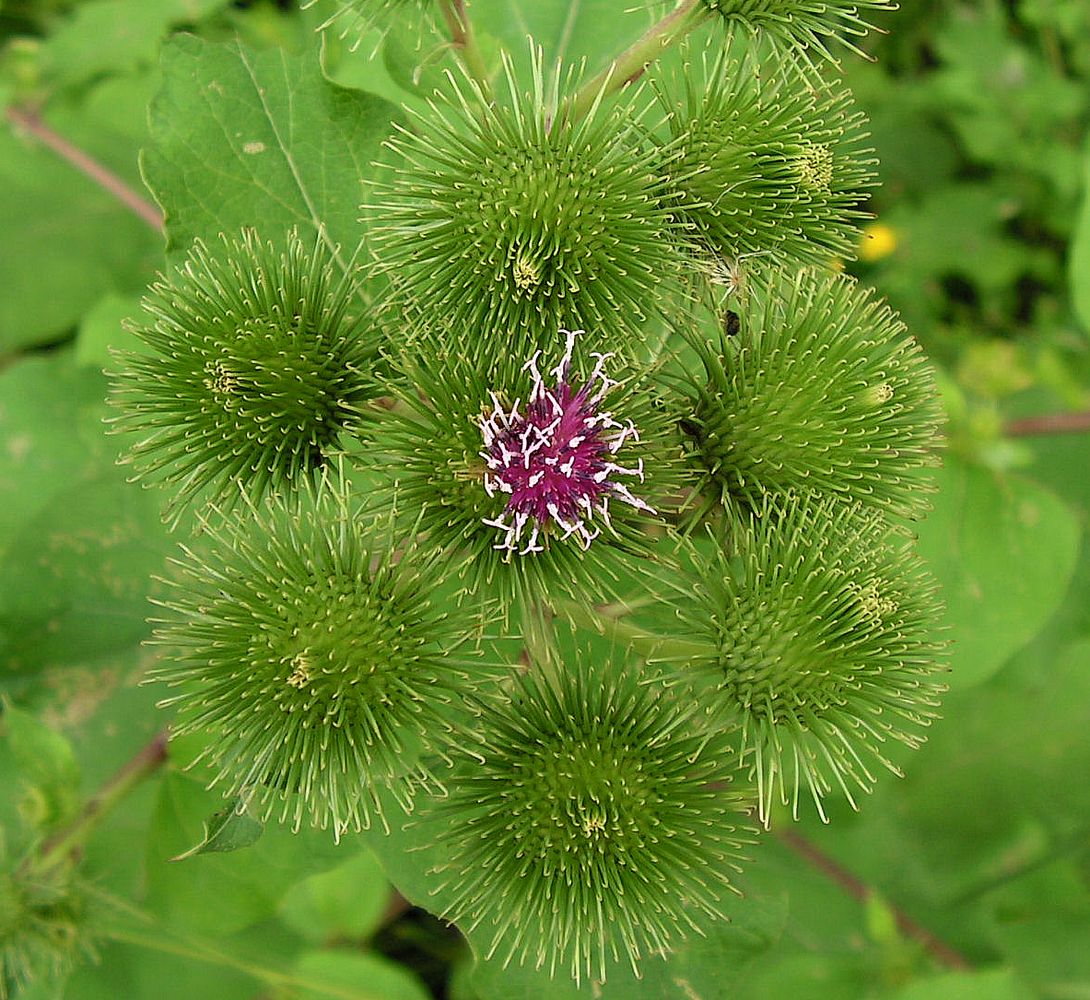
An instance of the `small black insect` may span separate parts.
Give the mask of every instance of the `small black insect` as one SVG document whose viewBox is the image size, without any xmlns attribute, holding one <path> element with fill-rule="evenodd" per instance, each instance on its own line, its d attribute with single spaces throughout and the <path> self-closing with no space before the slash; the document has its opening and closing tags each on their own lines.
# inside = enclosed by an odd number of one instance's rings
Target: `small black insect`
<svg viewBox="0 0 1090 1000">
<path fill-rule="evenodd" d="M 738 313 L 728 309 L 724 312 L 722 323 L 723 329 L 726 336 L 733 337 L 737 335 L 741 329 L 741 319 Z"/>
<path fill-rule="evenodd" d="M 699 442 L 702 436 L 702 428 L 698 422 L 686 417 L 682 417 L 678 422 L 680 429 L 689 437 Z"/>
</svg>

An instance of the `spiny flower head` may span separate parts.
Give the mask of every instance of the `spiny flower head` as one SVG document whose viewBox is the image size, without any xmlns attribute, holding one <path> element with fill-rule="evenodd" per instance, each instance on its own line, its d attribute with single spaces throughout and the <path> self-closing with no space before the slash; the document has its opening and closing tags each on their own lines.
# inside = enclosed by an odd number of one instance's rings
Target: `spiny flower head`
<svg viewBox="0 0 1090 1000">
<path fill-rule="evenodd" d="M 734 302 L 739 328 L 732 337 L 720 332 L 709 344 L 698 331 L 690 338 L 704 365 L 704 378 L 688 383 L 689 410 L 682 422 L 694 440 L 694 456 L 725 503 L 759 508 L 765 494 L 798 490 L 813 490 L 867 503 L 899 516 L 918 517 L 925 511 L 929 483 L 920 473 L 937 463 L 941 411 L 932 371 L 921 351 L 894 313 L 848 277 L 804 270 L 794 274 L 775 271 L 751 282 L 747 298 Z"/>
<path fill-rule="evenodd" d="M 603 980 L 609 962 L 627 959 L 634 966 L 647 954 L 664 952 L 703 915 L 715 916 L 745 839 L 733 825 L 742 812 L 739 797 L 722 789 L 726 745 L 701 729 L 692 712 L 660 688 L 640 684 L 630 671 L 591 668 L 585 652 L 573 663 L 564 663 L 556 677 L 542 678 L 532 666 L 509 694 L 481 701 L 473 729 L 461 738 L 460 767 L 451 782 L 449 799 L 439 806 L 447 820 L 441 842 L 449 852 L 438 891 L 451 901 L 445 914 L 470 935 L 485 940 L 487 955 L 556 969 L 568 966 L 577 981 L 584 976 Z"/>
<path fill-rule="evenodd" d="M 675 224 L 661 202 L 661 182 L 652 167 L 652 150 L 641 148 L 637 122 L 596 108 L 580 120 L 556 116 L 556 108 L 546 100 L 539 55 L 535 57 L 533 94 L 520 93 L 509 61 L 504 62 L 510 103 L 487 103 L 471 83 L 466 94 L 454 84 L 454 96 L 432 104 L 432 113 L 389 144 L 405 162 L 394 182 L 379 191 L 376 239 L 392 280 L 412 306 L 459 329 L 491 331 L 491 349 L 510 346 L 520 353 L 542 344 L 541 337 L 562 326 L 640 335 L 646 318 L 656 309 L 661 285 L 683 263 Z"/>
<path fill-rule="evenodd" d="M 148 318 L 133 329 L 148 351 L 123 356 L 124 370 L 115 377 L 113 401 L 122 411 L 115 425 L 140 437 L 127 456 L 144 477 L 158 474 L 178 491 L 180 502 L 204 492 L 215 502 L 229 507 L 243 486 L 251 496 L 302 482 L 321 469 L 343 433 L 355 423 L 360 405 L 377 392 L 370 371 L 378 340 L 368 328 L 350 276 L 339 269 L 332 252 L 320 240 L 309 248 L 292 232 L 282 252 L 247 229 L 239 238 L 224 238 L 221 248 L 210 248 L 198 241 L 179 270 L 153 285 L 143 307 Z"/>
<path fill-rule="evenodd" d="M 374 815 L 382 818 L 380 794 L 387 789 L 408 810 L 417 785 L 429 777 L 417 760 L 445 723 L 443 707 L 471 683 L 465 646 L 474 626 L 453 611 L 440 611 L 429 601 L 428 569 L 413 550 L 397 552 L 388 540 L 369 535 L 343 510 L 331 512 L 325 502 L 301 507 L 277 502 L 245 522 L 237 519 L 210 530 L 210 552 L 199 555 L 186 549 L 173 599 L 164 603 L 173 613 L 157 633 L 157 640 L 177 652 L 154 676 L 181 690 L 162 703 L 179 707 L 175 733 L 204 732 L 211 738 L 203 754 L 227 796 L 243 795 L 265 816 L 280 808 L 280 818 L 299 826 L 304 818 L 336 831 L 369 826 Z"/>
<path fill-rule="evenodd" d="M 861 207 L 874 180 L 873 159 L 865 146 L 864 117 L 853 109 L 849 94 L 818 91 L 813 80 L 786 65 L 759 71 L 751 59 L 730 50 L 721 54 L 700 74 L 686 74 L 684 99 L 673 97 L 673 84 L 661 83 L 660 95 L 667 112 L 671 137 L 665 149 L 665 169 L 673 190 L 677 217 L 689 226 L 711 259 L 761 254 L 776 262 L 825 263 L 834 256 L 851 257 L 859 243 L 859 221 L 868 217 Z"/>
<path fill-rule="evenodd" d="M 678 674 L 712 684 L 712 705 L 723 729 L 741 728 L 742 761 L 757 778 L 761 817 L 767 822 L 774 797 L 797 806 L 800 789 L 807 788 L 823 818 L 822 798 L 838 786 L 854 807 L 856 790 L 870 790 L 875 764 L 899 773 L 880 749 L 890 738 L 913 748 L 922 742 L 922 729 L 932 722 L 941 691 L 942 645 L 934 641 L 940 614 L 935 583 L 902 535 L 893 532 L 878 512 L 832 499 L 797 496 L 771 501 L 742 521 L 726 540 L 697 556 L 690 597 L 680 601 L 678 612 L 687 634 L 706 644 L 707 652 L 677 666 Z"/>
<path fill-rule="evenodd" d="M 493 410 L 480 419 L 486 467 L 483 486 L 490 497 L 498 493 L 508 495 L 503 517 L 483 520 L 503 531 L 502 548 L 522 556 L 544 551 L 541 532 L 552 527 L 561 529 L 560 542 L 574 534 L 585 549 L 601 532 L 594 519 L 609 525 L 609 501 L 613 497 L 635 508 L 655 514 L 648 504 L 630 491 L 622 476 L 644 480 L 643 459 L 638 457 L 630 469 L 612 460 L 624 446 L 638 444 L 640 434 L 632 421 L 622 424 L 600 406 L 614 383 L 603 371 L 611 354 L 594 353 L 595 366 L 581 387 L 571 383 L 571 360 L 578 331 L 560 331 L 567 337 L 563 357 L 551 372 L 553 384 L 549 386 L 538 369 L 540 350 L 524 365 L 534 381 L 524 411 L 518 399 L 508 410 L 492 392 Z"/>
<path fill-rule="evenodd" d="M 57 872 L 41 877 L 29 876 L 24 872 L 14 874 L 2 872 L 0 876 L 0 998 L 18 997 L 29 987 L 42 987 L 60 981 L 78 960 L 92 952 L 88 936 L 85 904 L 81 893 L 68 876 Z"/>
<path fill-rule="evenodd" d="M 858 53 L 862 54 L 851 38 L 865 36 L 872 27 L 860 12 L 896 10 L 897 4 L 891 0 L 702 0 L 705 7 L 731 27 L 737 26 L 769 38 L 778 45 L 785 45 L 800 52 L 806 58 L 812 51 L 825 59 L 834 60 L 828 46 L 830 41 L 835 41 Z"/>
<path fill-rule="evenodd" d="M 647 532 L 659 525 L 657 498 L 675 489 L 683 458 L 665 411 L 651 390 L 651 377 L 617 357 L 589 350 L 588 336 L 565 332 L 561 359 L 549 373 L 540 372 L 541 352 L 534 352 L 526 364 L 506 353 L 487 362 L 461 352 L 447 354 L 441 346 L 420 359 L 412 354 L 399 359 L 398 405 L 374 415 L 363 432 L 360 459 L 380 477 L 372 498 L 379 509 L 393 507 L 427 534 L 429 545 L 452 559 L 475 592 L 496 594 L 505 608 L 518 601 L 524 606 L 559 593 L 608 595 L 616 557 L 647 552 L 653 541 Z"/>
</svg>

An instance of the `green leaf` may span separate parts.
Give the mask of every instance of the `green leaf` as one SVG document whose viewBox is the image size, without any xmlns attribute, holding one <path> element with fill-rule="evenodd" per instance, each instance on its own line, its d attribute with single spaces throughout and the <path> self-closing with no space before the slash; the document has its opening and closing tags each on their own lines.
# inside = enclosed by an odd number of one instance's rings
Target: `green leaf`
<svg viewBox="0 0 1090 1000">
<path fill-rule="evenodd" d="M 15 764 L 14 782 L 5 781 L 4 794 L 9 796 L 18 788 L 20 812 L 33 828 L 43 831 L 56 827 L 75 816 L 79 803 L 80 769 L 70 744 L 61 734 L 46 725 L 33 714 L 18 708 L 5 700 L 1 717 L 5 744 Z"/>
<path fill-rule="evenodd" d="M 1090 136 L 1088 136 L 1083 153 L 1083 172 L 1084 182 L 1082 199 L 1077 218 L 1069 255 L 1068 274 L 1071 289 L 1072 305 L 1085 333 L 1090 335 Z"/>
<path fill-rule="evenodd" d="M 517 63 L 524 66 L 528 64 L 528 35 L 543 49 L 545 66 L 562 59 L 566 65 L 577 65 L 585 58 L 588 73 L 593 76 L 649 27 L 654 19 L 648 5 L 617 4 L 614 0 L 571 0 L 567 3 L 543 3 L 536 0 L 486 0 L 474 4 L 471 11 L 478 34 L 491 35 L 510 51 Z"/>
<path fill-rule="evenodd" d="M 293 886 L 281 901 L 279 909 L 281 920 L 307 940 L 316 944 L 333 939 L 361 940 L 378 927 L 390 897 L 390 888 L 378 859 L 370 850 L 364 850 L 330 871 L 310 876 Z"/>
<path fill-rule="evenodd" d="M 62 86 L 72 86 L 100 74 L 131 70 L 153 60 L 161 39 L 172 25 L 196 21 L 227 5 L 227 0 L 99 0 L 81 4 L 72 16 L 47 38 L 41 49 L 42 71 L 53 82 Z"/>
<path fill-rule="evenodd" d="M 150 631 L 147 621 L 151 576 L 164 570 L 167 555 L 174 547 L 162 523 L 154 494 L 134 489 L 116 469 L 76 484 L 57 494 L 14 538 L 0 559 L 0 663 L 10 671 L 27 672 L 58 664 L 69 664 L 124 649 L 147 637 Z"/>
<path fill-rule="evenodd" d="M 75 361 L 77 365 L 100 369 L 116 367 L 110 350 L 146 352 L 147 348 L 138 338 L 126 329 L 125 322 L 140 315 L 140 296 L 126 296 L 110 293 L 98 301 L 84 317 L 80 325 L 75 346 Z"/>
<path fill-rule="evenodd" d="M 1007 969 L 987 969 L 973 972 L 955 972 L 919 979 L 892 994 L 890 1000 L 934 1000 L 938 998 L 945 1000 L 1030 1000 L 1035 995 Z"/>
<path fill-rule="evenodd" d="M 182 866 L 169 861 L 191 846 L 210 813 L 224 802 L 220 796 L 189 776 L 172 771 L 163 777 L 151 822 L 147 864 L 147 905 L 170 925 L 213 936 L 232 933 L 273 917 L 284 894 L 296 881 L 333 866 L 351 850 L 349 838 L 343 838 L 338 848 L 330 831 L 306 830 L 296 833 L 272 824 L 248 850 L 228 855 L 213 853 L 198 854 Z"/>
<path fill-rule="evenodd" d="M 201 956 L 168 937 L 145 933 L 140 936 L 141 946 L 108 942 L 99 947 L 98 961 L 79 966 L 71 976 L 64 994 L 65 1000 L 115 1000 L 154 997 L 158 1000 L 235 1000 L 259 996 L 260 985 L 251 977 L 223 964 L 200 960 Z"/>
<path fill-rule="evenodd" d="M 201 841 L 170 860 L 181 861 L 204 853 L 228 853 L 248 847 L 257 842 L 263 831 L 263 824 L 246 814 L 244 801 L 237 797 L 229 806 L 214 813 L 204 822 L 204 832 Z"/>
<path fill-rule="evenodd" d="M 329 950 L 305 952 L 294 965 L 292 972 L 300 982 L 299 990 L 277 995 L 294 1000 L 429 1000 L 430 995 L 416 978 L 404 968 L 382 958 L 366 954 Z"/>
<path fill-rule="evenodd" d="M 145 176 L 166 214 L 169 250 L 184 251 L 198 236 L 208 241 L 252 226 L 267 239 L 279 240 L 294 226 L 308 243 L 323 226 L 328 243 L 340 246 L 339 263 L 347 268 L 365 232 L 359 221 L 364 179 L 373 175 L 372 162 L 381 156 L 381 144 L 390 132 L 395 108 L 380 98 L 335 86 L 322 77 L 316 56 L 293 56 L 281 50 L 254 52 L 239 43 L 220 45 L 182 34 L 171 41 L 163 51 L 164 84 L 150 111 L 153 142 L 143 161 Z"/>
<path fill-rule="evenodd" d="M 70 484 L 99 476 L 114 465 L 117 448 L 104 434 L 106 382 L 98 372 L 77 369 L 68 353 L 31 357 L 0 372 L 0 503 L 0 555 L 24 525 Z"/>
<path fill-rule="evenodd" d="M 24 360 L 0 373 L 0 550 L 0 662 L 7 671 L 32 671 L 51 663 L 71 663 L 127 648 L 147 636 L 149 576 L 160 571 L 173 544 L 160 520 L 157 496 L 132 489 L 115 465 L 118 443 L 108 438 L 104 424 L 106 383 L 100 373 L 76 367 L 69 351 Z"/>
<path fill-rule="evenodd" d="M 1066 504 L 1049 491 L 1029 481 L 1013 477 L 999 478 L 987 471 L 949 457 L 938 478 L 940 490 L 931 513 L 919 530 L 919 551 L 942 584 L 951 644 L 951 672 L 948 679 L 952 690 L 965 688 L 985 680 L 1041 629 L 1062 601 L 1074 569 L 1080 530 L 1078 519 Z"/>
</svg>

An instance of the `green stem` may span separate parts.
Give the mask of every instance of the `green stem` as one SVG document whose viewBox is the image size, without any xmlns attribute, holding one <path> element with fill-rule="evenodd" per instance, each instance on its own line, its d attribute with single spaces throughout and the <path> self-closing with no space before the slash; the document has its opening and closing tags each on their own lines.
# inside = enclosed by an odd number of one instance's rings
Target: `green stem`
<svg viewBox="0 0 1090 1000">
<path fill-rule="evenodd" d="M 654 633 L 620 619 L 625 612 L 622 606 L 615 605 L 601 606 L 587 606 L 574 602 L 562 602 L 558 607 L 574 624 L 591 629 L 619 644 L 628 646 L 646 658 L 652 659 L 666 656 L 682 658 L 706 658 L 708 654 L 708 644 Z"/>
<path fill-rule="evenodd" d="M 63 863 L 82 848 L 88 837 L 104 817 L 130 792 L 146 778 L 155 772 L 167 759 L 168 730 L 163 729 L 118 771 L 86 804 L 73 822 L 46 840 L 37 859 L 37 864 L 43 868 Z"/>
<path fill-rule="evenodd" d="M 522 618 L 522 635 L 525 653 L 532 667 L 547 674 L 554 674 L 557 664 L 553 611 L 549 606 L 539 602 L 525 608 Z"/>
<path fill-rule="evenodd" d="M 465 0 L 439 0 L 440 9 L 447 24 L 451 39 L 451 44 L 458 53 L 468 74 L 478 85 L 486 101 L 492 101 L 492 91 L 490 79 L 484 60 L 477 43 L 476 38 L 465 4 Z"/>
<path fill-rule="evenodd" d="M 673 11 L 654 25 L 639 39 L 612 61 L 611 65 L 581 87 L 575 95 L 566 101 L 558 118 L 577 120 L 585 116 L 598 101 L 608 95 L 619 91 L 639 78 L 650 64 L 666 50 L 710 17 L 710 13 L 701 0 L 681 0 Z"/>
</svg>

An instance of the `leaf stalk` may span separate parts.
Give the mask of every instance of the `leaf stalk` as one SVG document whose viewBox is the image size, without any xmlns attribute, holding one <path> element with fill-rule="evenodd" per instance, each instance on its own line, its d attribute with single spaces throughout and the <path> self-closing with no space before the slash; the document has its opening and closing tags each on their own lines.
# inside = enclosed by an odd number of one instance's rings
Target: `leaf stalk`
<svg viewBox="0 0 1090 1000">
<path fill-rule="evenodd" d="M 640 78 L 650 64 L 666 50 L 709 18 L 711 14 L 700 0 L 682 0 L 675 9 L 655 24 L 626 50 L 616 57 L 608 67 L 585 84 L 565 102 L 558 117 L 577 120 L 583 117 L 603 98 L 619 91 Z"/>
</svg>

